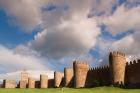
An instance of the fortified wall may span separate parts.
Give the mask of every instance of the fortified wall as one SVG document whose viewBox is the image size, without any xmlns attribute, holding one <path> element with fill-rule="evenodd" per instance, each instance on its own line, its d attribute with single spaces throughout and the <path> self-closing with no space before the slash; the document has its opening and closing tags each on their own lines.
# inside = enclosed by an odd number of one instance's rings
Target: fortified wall
<svg viewBox="0 0 140 93">
<path fill-rule="evenodd" d="M 55 70 L 54 75 L 54 87 L 58 87 L 56 88 L 61 87 L 63 86 L 63 80 L 64 74 L 60 72 L 56 72 Z"/>
<path fill-rule="evenodd" d="M 48 88 L 48 76 L 46 75 L 40 75 L 40 88 Z"/>
<path fill-rule="evenodd" d="M 72 83 L 70 84 L 74 86 L 73 87 L 79 88 L 83 87 L 87 87 L 104 86 L 112 85 L 117 86 L 121 86 L 119 85 L 134 87 L 140 87 L 140 60 L 135 61 L 131 62 L 126 62 L 126 58 L 124 53 L 120 52 L 111 52 L 109 55 L 109 66 L 100 67 L 90 68 L 89 67 L 87 63 L 87 62 L 78 61 L 74 61 L 73 64 L 73 70 L 74 72 L 72 76 L 72 71 L 65 71 L 67 68 L 64 69 L 64 74 L 67 74 L 63 77 L 65 78 L 69 77 L 67 76 L 68 74 L 72 77 L 73 75 L 73 79 L 65 80 L 65 87 L 69 87 L 67 85 L 71 83 L 69 82 L 73 82 L 73 85 Z"/>
<path fill-rule="evenodd" d="M 63 86 L 68 87 L 73 87 L 74 79 L 74 73 L 73 68 L 64 68 L 64 83 L 65 85 Z"/>
<path fill-rule="evenodd" d="M 74 75 L 74 85 L 76 88 L 80 88 L 85 87 L 86 83 L 87 76 L 89 68 L 88 64 L 86 62 L 78 61 L 74 61 L 73 65 Z"/>
<path fill-rule="evenodd" d="M 16 82 L 17 81 L 11 80 L 4 80 L 3 83 L 3 87 L 6 88 L 16 88 L 17 87 Z"/>
<path fill-rule="evenodd" d="M 19 88 L 27 88 L 28 84 L 28 77 L 29 77 L 27 72 L 24 70 L 25 71 L 21 72 L 21 80 L 19 82 Z"/>
<path fill-rule="evenodd" d="M 118 52 L 111 52 L 109 56 L 109 60 L 110 70 L 111 83 L 114 85 L 120 84 L 124 84 L 125 74 L 126 62 L 126 58 L 124 53 Z"/>
<path fill-rule="evenodd" d="M 111 83 L 110 78 L 110 70 L 109 66 L 103 66 L 105 67 L 100 67 L 90 68 L 88 72 L 86 84 L 85 88 L 86 87 L 91 87 L 96 86 L 109 85 Z"/>
<path fill-rule="evenodd" d="M 140 86 L 140 60 L 136 60 L 132 61 L 126 64 L 125 78 L 125 82 L 127 86 L 132 87 L 136 87 Z"/>
<path fill-rule="evenodd" d="M 29 77 L 28 80 L 28 88 L 35 88 L 35 80 L 33 78 Z"/>
<path fill-rule="evenodd" d="M 19 88 L 27 88 L 27 84 L 28 86 L 28 88 L 39 88 L 58 87 L 73 87 L 78 88 L 89 87 L 106 86 L 110 85 L 119 86 L 127 86 L 131 88 L 132 87 L 140 87 L 140 60 L 135 60 L 132 62 L 126 62 L 126 58 L 124 53 L 118 52 L 111 52 L 109 55 L 109 66 L 108 66 L 89 68 L 89 65 L 84 61 L 74 61 L 73 64 L 73 68 L 64 68 L 64 74 L 60 72 L 55 71 L 54 74 L 54 79 L 47 79 L 49 78 L 45 75 L 41 75 L 40 77 L 40 81 L 36 81 L 32 78 L 29 77 L 27 72 L 25 72 L 25 71 L 21 73 L 21 79 L 19 83 Z M 14 88 L 17 86 L 15 81 L 13 80 L 4 80 L 3 85 L 6 88 Z"/>
</svg>

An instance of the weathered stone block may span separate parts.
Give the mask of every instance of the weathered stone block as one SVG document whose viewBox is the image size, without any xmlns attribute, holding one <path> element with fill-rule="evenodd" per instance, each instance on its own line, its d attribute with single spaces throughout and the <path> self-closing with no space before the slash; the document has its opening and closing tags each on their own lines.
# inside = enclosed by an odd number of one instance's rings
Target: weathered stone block
<svg viewBox="0 0 140 93">
<path fill-rule="evenodd" d="M 22 71 L 24 72 L 21 72 L 21 81 L 29 82 L 28 81 L 28 73 L 26 71 Z"/>
<path fill-rule="evenodd" d="M 125 54 L 120 52 L 112 52 L 112 54 L 111 52 L 109 56 L 110 66 L 111 76 L 112 84 L 117 85 L 124 84 L 125 73 L 126 61 Z"/>
<path fill-rule="evenodd" d="M 46 75 L 40 75 L 40 88 L 48 88 L 48 76 Z"/>
<path fill-rule="evenodd" d="M 4 88 L 16 88 L 17 84 L 16 86 L 16 81 L 12 80 L 4 80 Z"/>
<path fill-rule="evenodd" d="M 19 84 L 19 88 L 27 88 L 28 84 L 28 82 L 24 81 L 20 81 Z"/>
<path fill-rule="evenodd" d="M 33 78 L 29 78 L 28 81 L 28 88 L 35 88 L 35 80 Z"/>
<path fill-rule="evenodd" d="M 73 85 L 73 75 L 74 77 L 73 69 L 71 68 L 65 68 L 64 71 L 64 78 L 65 82 L 64 80 L 65 84 L 65 87 L 72 87 Z"/>
<path fill-rule="evenodd" d="M 85 87 L 87 76 L 87 75 L 89 68 L 88 64 L 86 62 L 76 61 L 73 63 L 74 73 L 74 78 L 75 86 L 76 88 L 80 88 Z"/>
<path fill-rule="evenodd" d="M 54 84 L 55 82 L 54 86 L 57 87 L 62 87 L 62 82 L 64 75 L 63 73 L 58 72 L 54 72 Z"/>
</svg>

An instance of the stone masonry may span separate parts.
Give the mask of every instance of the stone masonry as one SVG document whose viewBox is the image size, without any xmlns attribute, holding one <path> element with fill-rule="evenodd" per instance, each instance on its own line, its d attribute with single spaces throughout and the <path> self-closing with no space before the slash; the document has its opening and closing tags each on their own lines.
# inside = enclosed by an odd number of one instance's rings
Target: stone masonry
<svg viewBox="0 0 140 93">
<path fill-rule="evenodd" d="M 112 84 L 116 85 L 117 84 L 124 84 L 125 75 L 125 71 L 126 61 L 125 54 L 124 54 L 120 52 L 111 52 L 109 56 L 110 64 L 109 62 L 110 66 L 110 68 L 111 72 L 110 70 L 111 74 L 110 72 L 111 76 Z"/>
<path fill-rule="evenodd" d="M 64 78 L 65 82 L 64 80 L 65 84 L 65 87 L 72 87 L 73 85 L 73 81 L 74 77 L 73 68 L 65 68 L 64 71 Z"/>
<path fill-rule="evenodd" d="M 111 52 L 109 55 L 109 60 L 108 65 L 100 67 L 97 67 L 89 68 L 89 65 L 84 61 L 74 61 L 73 64 L 73 68 L 65 68 L 64 70 L 64 74 L 60 72 L 55 71 L 54 74 L 54 79 L 48 79 L 48 76 L 46 75 L 40 75 L 40 81 L 36 81 L 32 78 L 30 78 L 28 77 L 28 73 L 25 71 L 24 70 L 21 74 L 21 78 L 20 82 L 18 86 L 20 88 L 27 88 L 27 84 L 28 86 L 28 88 L 39 88 L 58 87 L 72 87 L 79 88 L 88 87 L 107 86 L 113 85 L 118 87 L 119 86 L 124 86 L 132 88 L 135 87 L 133 88 L 137 87 L 140 88 L 140 60 L 136 60 L 128 62 L 126 62 L 126 58 L 124 53 L 114 51 L 116 52 Z M 6 88 L 15 88 L 17 87 L 16 82 L 17 81 L 9 80 L 4 80 L 3 83 L 3 87 Z"/>
<path fill-rule="evenodd" d="M 73 63 L 74 75 L 74 84 L 76 88 L 80 88 L 85 87 L 87 76 L 88 71 L 89 67 L 87 63 L 86 62 L 76 61 Z"/>
<path fill-rule="evenodd" d="M 28 73 L 24 70 L 25 71 L 21 72 L 21 79 L 19 83 L 19 88 L 27 88 L 28 84 Z"/>
<path fill-rule="evenodd" d="M 62 83 L 63 79 L 64 74 L 59 72 L 54 72 L 54 87 L 62 87 L 64 85 L 62 84 L 63 82 Z"/>
<path fill-rule="evenodd" d="M 16 88 L 16 81 L 12 80 L 4 80 L 4 88 Z"/>
<path fill-rule="evenodd" d="M 48 76 L 46 75 L 40 75 L 40 88 L 48 88 Z"/>
<path fill-rule="evenodd" d="M 35 80 L 33 78 L 29 77 L 28 80 L 28 88 L 35 88 Z"/>
</svg>

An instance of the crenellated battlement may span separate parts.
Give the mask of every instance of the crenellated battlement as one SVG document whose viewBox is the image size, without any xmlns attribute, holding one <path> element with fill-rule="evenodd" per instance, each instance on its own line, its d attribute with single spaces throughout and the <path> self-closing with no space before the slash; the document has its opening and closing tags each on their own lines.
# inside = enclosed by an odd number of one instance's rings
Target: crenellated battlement
<svg viewBox="0 0 140 93">
<path fill-rule="evenodd" d="M 116 83 L 121 82 L 124 84 L 125 70 L 126 62 L 126 58 L 124 53 L 116 51 L 114 51 L 110 53 L 109 58 L 109 63 L 110 69 L 111 73 L 110 71 L 111 76 L 112 84 L 116 85 Z"/>
<path fill-rule="evenodd" d="M 73 61 L 73 67 L 71 68 L 64 68 L 64 73 L 63 73 L 56 71 L 54 73 L 54 79 L 49 79 L 47 75 L 40 75 L 40 81 L 36 81 L 32 78 L 28 77 L 28 73 L 24 71 L 24 72 L 21 73 L 21 79 L 18 85 L 19 88 L 26 88 L 28 85 L 28 88 L 38 88 L 59 87 L 57 88 L 65 86 L 66 87 L 73 87 L 78 88 L 89 87 L 104 86 L 108 86 L 112 85 L 117 86 L 126 86 L 130 87 L 131 85 L 132 87 L 139 86 L 140 88 L 140 59 L 135 60 L 128 62 L 126 62 L 126 58 L 124 53 L 116 51 L 112 51 L 114 52 L 110 52 L 109 57 L 109 65 L 100 66 L 94 67 L 90 67 L 89 69 L 89 65 L 87 61 L 85 61 L 77 60 Z M 14 88 L 17 86 L 15 81 L 8 80 L 4 80 L 3 83 L 3 87 L 8 88 Z"/>
<path fill-rule="evenodd" d="M 135 65 L 140 64 L 140 59 L 136 60 L 134 60 L 126 63 L 126 66 Z"/>
<path fill-rule="evenodd" d="M 85 61 L 76 60 L 72 63 L 75 64 L 80 64 L 87 65 L 89 64 Z"/>
<path fill-rule="evenodd" d="M 89 71 L 102 71 L 110 69 L 109 68 L 109 66 L 104 66 L 100 67 L 97 67 L 89 68 Z"/>
<path fill-rule="evenodd" d="M 72 68 L 68 67 L 70 68 L 66 67 L 65 66 L 64 70 L 72 70 L 74 68 Z"/>
<path fill-rule="evenodd" d="M 110 52 L 110 56 L 116 56 L 125 57 L 125 54 L 121 52 L 117 51 L 112 51 L 114 52 Z"/>
<path fill-rule="evenodd" d="M 65 85 L 64 83 L 65 87 L 72 87 L 73 85 L 73 81 L 74 73 L 73 68 L 64 68 L 64 79 Z"/>
<path fill-rule="evenodd" d="M 75 82 L 75 87 L 78 88 L 84 87 L 85 85 L 86 80 L 88 71 L 89 70 L 89 66 L 87 62 L 83 61 L 74 61 L 73 64 L 74 71 L 74 75 L 75 79 L 74 78 Z"/>
<path fill-rule="evenodd" d="M 54 74 L 54 86 L 56 87 L 60 87 L 61 85 L 62 79 L 63 81 L 64 74 L 60 72 L 55 71 Z"/>
</svg>

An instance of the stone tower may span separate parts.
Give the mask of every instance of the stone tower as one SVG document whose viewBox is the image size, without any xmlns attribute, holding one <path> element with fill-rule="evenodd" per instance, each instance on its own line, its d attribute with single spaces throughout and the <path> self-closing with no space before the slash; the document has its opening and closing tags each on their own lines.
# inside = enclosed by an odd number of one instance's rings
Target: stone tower
<svg viewBox="0 0 140 93">
<path fill-rule="evenodd" d="M 126 61 L 125 54 L 120 52 L 111 52 L 109 56 L 109 61 L 111 78 L 112 84 L 117 85 L 124 84 L 125 73 Z"/>
<path fill-rule="evenodd" d="M 64 68 L 64 78 L 65 82 L 64 80 L 65 84 L 65 87 L 72 87 L 73 85 L 73 75 L 74 77 L 73 69 L 71 68 Z"/>
<path fill-rule="evenodd" d="M 89 67 L 87 63 L 85 62 L 78 61 L 74 61 L 73 65 L 74 73 L 74 84 L 75 82 L 74 86 L 77 88 L 80 88 L 85 87 L 87 76 L 88 71 Z"/>
<path fill-rule="evenodd" d="M 28 82 L 28 72 L 27 74 L 26 70 L 23 70 L 21 73 L 21 80 L 24 81 Z"/>
<path fill-rule="evenodd" d="M 28 72 L 27 74 L 26 70 L 23 70 L 21 73 L 21 78 L 19 86 L 21 88 L 26 88 L 28 84 Z"/>
<path fill-rule="evenodd" d="M 56 72 L 55 70 L 54 75 L 54 86 L 58 88 L 59 87 L 61 87 L 63 82 L 62 83 L 64 74 L 59 72 Z"/>
<path fill-rule="evenodd" d="M 29 77 L 28 80 L 28 88 L 35 88 L 35 80 L 33 78 Z"/>
<path fill-rule="evenodd" d="M 40 75 L 40 88 L 48 88 L 48 76 L 46 75 Z"/>
</svg>

